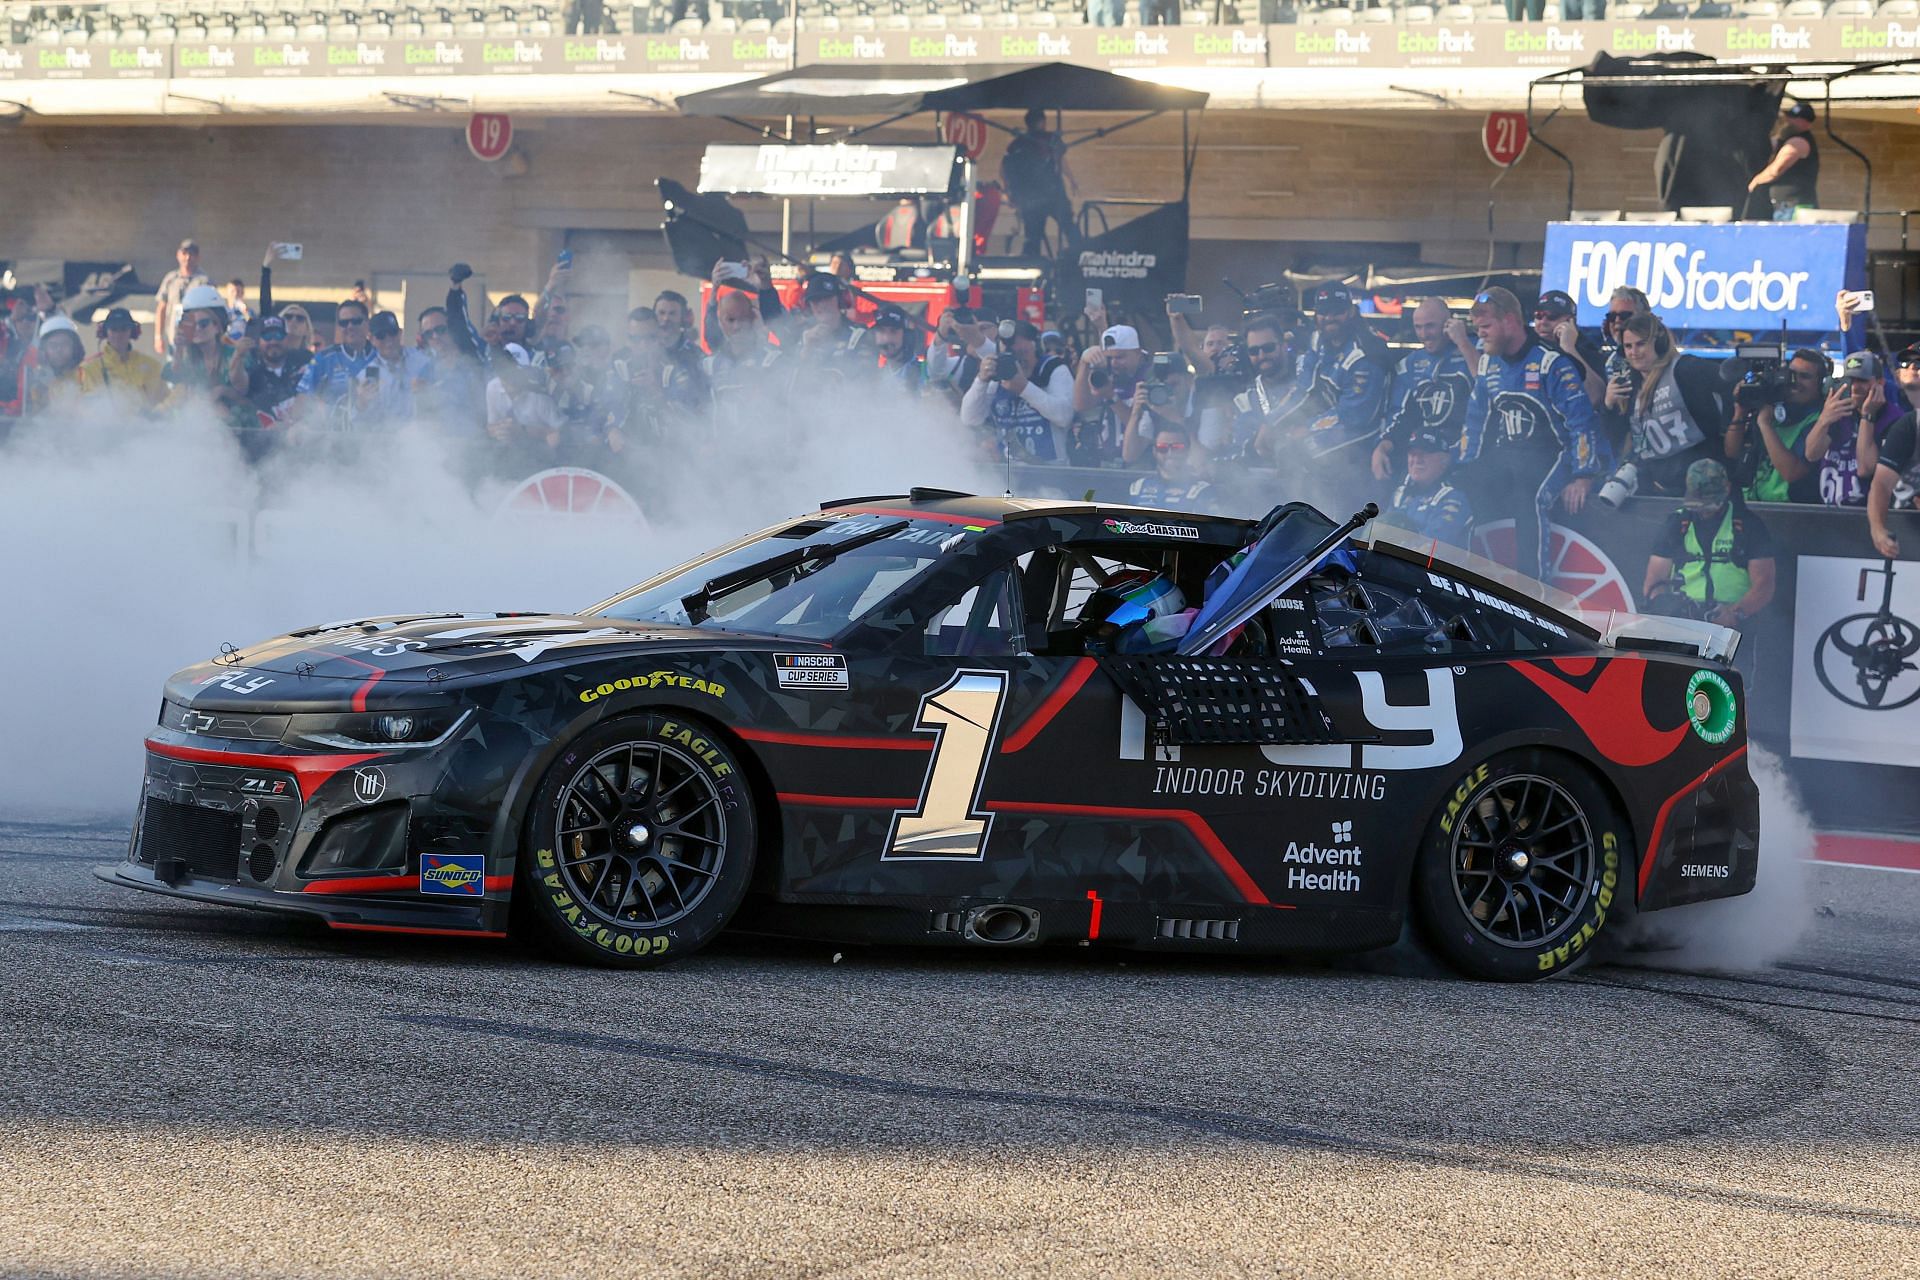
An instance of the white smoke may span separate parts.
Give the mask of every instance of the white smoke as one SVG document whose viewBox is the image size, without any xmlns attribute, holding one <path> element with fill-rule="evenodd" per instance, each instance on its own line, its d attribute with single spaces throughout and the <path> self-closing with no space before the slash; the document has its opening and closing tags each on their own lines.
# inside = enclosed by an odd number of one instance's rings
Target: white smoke
<svg viewBox="0 0 1920 1280">
<path fill-rule="evenodd" d="M 284 458 L 249 466 L 227 428 L 203 417 L 128 424 L 95 410 L 21 425 L 0 450 L 0 538 L 7 549 L 0 668 L 8 673 L 9 729 L 0 770 L 0 818 L 127 817 L 138 795 L 143 734 L 155 723 L 164 679 L 179 668 L 298 627 L 346 618 L 418 611 L 577 611 L 693 554 L 833 498 L 931 485 L 998 493 L 943 401 L 914 404 L 865 393 L 757 424 L 750 435 L 658 448 L 644 490 L 650 528 L 578 519 L 531 521 L 498 516 L 504 485 L 468 486 L 455 451 L 425 427 L 369 443 L 352 461 Z"/>
<path fill-rule="evenodd" d="M 1812 922 L 1812 908 L 1808 893 L 1809 866 L 1816 844 L 1816 830 L 1780 758 L 1758 746 L 1749 745 L 1748 762 L 1761 796 L 1759 866 L 1755 888 L 1747 895 L 1658 911 L 1639 918 L 1639 936 L 1654 949 L 1627 956 L 1627 962 L 1662 968 L 1730 972 L 1764 969 L 1791 952 Z"/>
</svg>

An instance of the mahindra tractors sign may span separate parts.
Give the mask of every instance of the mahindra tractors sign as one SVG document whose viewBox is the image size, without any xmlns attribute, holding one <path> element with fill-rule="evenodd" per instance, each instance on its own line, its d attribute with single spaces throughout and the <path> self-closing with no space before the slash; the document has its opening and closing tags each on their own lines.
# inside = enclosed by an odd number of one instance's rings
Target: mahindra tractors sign
<svg viewBox="0 0 1920 1280">
<path fill-rule="evenodd" d="M 1645 291 L 1655 312 L 1673 328 L 1769 330 L 1834 331 L 1836 292 L 1865 286 L 1865 227 L 1860 225 L 1743 223 L 1704 225 L 1617 223 L 1550 223 L 1546 235 L 1543 289 L 1563 289 L 1576 300 L 1582 324 L 1598 324 L 1614 289 L 1627 285 Z"/>
</svg>

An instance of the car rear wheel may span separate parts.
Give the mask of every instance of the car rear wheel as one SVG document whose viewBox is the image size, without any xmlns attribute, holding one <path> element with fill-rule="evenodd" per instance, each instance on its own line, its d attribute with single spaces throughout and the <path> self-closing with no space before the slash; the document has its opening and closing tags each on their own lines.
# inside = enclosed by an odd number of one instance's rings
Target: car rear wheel
<svg viewBox="0 0 1920 1280">
<path fill-rule="evenodd" d="M 1462 773 L 1430 821 L 1416 865 L 1413 889 L 1415 913 L 1427 938 L 1446 960 L 1469 976 L 1497 981 L 1530 981 L 1576 969 L 1618 934 L 1630 904 L 1627 827 L 1615 803 L 1593 776 L 1568 757 L 1524 749 L 1497 756 Z"/>
<path fill-rule="evenodd" d="M 516 891 L 521 917 L 535 938 L 564 958 L 622 967 L 651 967 L 699 949 L 723 929 L 738 907 L 750 882 L 756 832 L 747 783 L 735 755 L 709 729 L 683 718 L 651 714 L 623 717 L 590 729 L 567 747 L 541 780 L 529 813 L 526 852 L 520 860 Z"/>
</svg>

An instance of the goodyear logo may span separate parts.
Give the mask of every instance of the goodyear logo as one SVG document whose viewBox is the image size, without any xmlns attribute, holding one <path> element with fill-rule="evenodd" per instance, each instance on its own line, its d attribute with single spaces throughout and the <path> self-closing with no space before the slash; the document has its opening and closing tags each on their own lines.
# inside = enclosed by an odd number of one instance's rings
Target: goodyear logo
<svg viewBox="0 0 1920 1280">
<path fill-rule="evenodd" d="M 701 678 L 664 670 L 656 670 L 644 675 L 620 678 L 583 691 L 579 696 L 581 702 L 590 703 L 615 693 L 658 688 L 674 688 L 687 690 L 718 698 L 725 696 L 726 688 L 723 684 Z"/>
<path fill-rule="evenodd" d="M 419 889 L 421 893 L 453 896 L 482 897 L 484 886 L 484 854 L 424 854 L 421 861 Z"/>
</svg>

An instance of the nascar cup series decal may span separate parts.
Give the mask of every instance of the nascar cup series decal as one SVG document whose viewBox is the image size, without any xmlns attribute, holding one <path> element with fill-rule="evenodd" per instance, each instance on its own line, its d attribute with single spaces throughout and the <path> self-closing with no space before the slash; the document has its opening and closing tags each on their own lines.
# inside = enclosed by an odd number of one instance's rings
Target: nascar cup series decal
<svg viewBox="0 0 1920 1280">
<path fill-rule="evenodd" d="M 478 897 L 483 895 L 485 855 L 481 854 L 422 854 L 419 875 L 419 888 L 421 893 L 448 896 Z"/>
<path fill-rule="evenodd" d="M 776 653 L 774 657 L 779 687 L 799 689 L 831 689 L 846 690 L 850 687 L 846 657 L 840 654 L 802 654 Z"/>
<path fill-rule="evenodd" d="M 1735 697 L 1729 683 L 1717 673 L 1707 670 L 1698 670 L 1689 680 L 1686 696 L 1690 722 L 1696 734 L 1710 745 L 1724 744 L 1732 735 L 1737 717 Z"/>
</svg>

